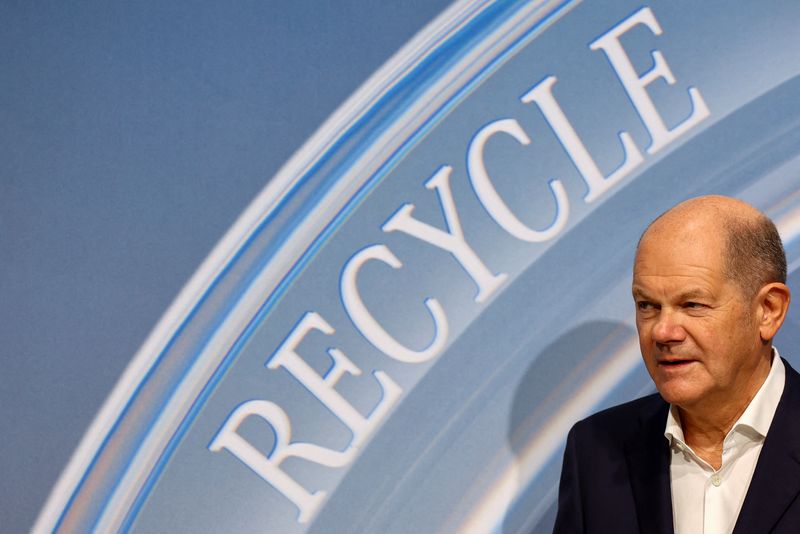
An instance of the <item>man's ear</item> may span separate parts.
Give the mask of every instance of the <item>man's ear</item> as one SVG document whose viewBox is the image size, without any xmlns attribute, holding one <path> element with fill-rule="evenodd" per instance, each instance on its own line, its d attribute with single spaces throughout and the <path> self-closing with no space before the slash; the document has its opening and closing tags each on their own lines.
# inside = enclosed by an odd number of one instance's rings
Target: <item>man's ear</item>
<svg viewBox="0 0 800 534">
<path fill-rule="evenodd" d="M 767 284 L 762 287 L 757 294 L 758 308 L 758 321 L 761 340 L 764 342 L 770 342 L 774 337 L 783 323 L 790 303 L 790 290 L 785 284 L 776 282 Z"/>
</svg>

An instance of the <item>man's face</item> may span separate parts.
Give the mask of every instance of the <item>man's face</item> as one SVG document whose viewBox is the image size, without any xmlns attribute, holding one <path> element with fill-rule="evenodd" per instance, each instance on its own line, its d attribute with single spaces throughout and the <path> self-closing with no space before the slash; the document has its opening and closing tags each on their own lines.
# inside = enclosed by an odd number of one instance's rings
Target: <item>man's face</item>
<svg viewBox="0 0 800 534">
<path fill-rule="evenodd" d="M 751 381 L 759 359 L 760 339 L 754 300 L 744 296 L 739 286 L 724 276 L 722 251 L 719 232 L 692 232 L 684 228 L 671 229 L 648 231 L 641 244 L 634 265 L 633 294 L 636 305 L 636 320 L 642 355 L 647 368 L 658 390 L 666 401 L 687 408 L 703 402 L 721 406 L 749 393 L 752 389 Z"/>
</svg>

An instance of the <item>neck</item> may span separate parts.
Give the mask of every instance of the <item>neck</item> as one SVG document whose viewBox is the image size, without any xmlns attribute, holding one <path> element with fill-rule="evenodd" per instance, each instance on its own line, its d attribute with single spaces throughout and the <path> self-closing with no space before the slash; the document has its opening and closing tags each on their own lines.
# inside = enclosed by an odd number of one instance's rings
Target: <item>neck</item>
<svg viewBox="0 0 800 534">
<path fill-rule="evenodd" d="M 701 458 L 716 470 L 721 468 L 722 460 L 723 442 L 729 431 L 744 411 L 747 405 L 740 409 L 725 415 L 716 414 L 712 417 L 705 417 L 701 414 L 696 414 L 678 407 L 680 418 L 686 444 Z"/>
</svg>

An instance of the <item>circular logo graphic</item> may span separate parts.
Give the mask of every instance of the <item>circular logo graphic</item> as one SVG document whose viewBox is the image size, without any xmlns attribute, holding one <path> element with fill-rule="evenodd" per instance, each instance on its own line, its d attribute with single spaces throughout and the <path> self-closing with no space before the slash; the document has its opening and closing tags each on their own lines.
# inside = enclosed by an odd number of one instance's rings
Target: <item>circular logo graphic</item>
<svg viewBox="0 0 800 534">
<path fill-rule="evenodd" d="M 639 356 L 629 286 L 634 247 L 646 224 L 673 204 L 697 194 L 718 193 L 744 198 L 774 218 L 784 239 L 794 286 L 800 253 L 800 58 L 792 41 L 800 5 L 788 1 L 763 6 L 713 2 L 486 2 L 457 2 L 361 88 L 275 177 L 206 260 L 145 344 L 88 432 L 38 519 L 36 531 L 333 532 L 549 532 L 552 527 L 563 443 L 571 424 L 596 410 L 654 391 Z M 800 314 L 793 310 L 778 343 L 788 360 L 800 334 Z"/>
</svg>

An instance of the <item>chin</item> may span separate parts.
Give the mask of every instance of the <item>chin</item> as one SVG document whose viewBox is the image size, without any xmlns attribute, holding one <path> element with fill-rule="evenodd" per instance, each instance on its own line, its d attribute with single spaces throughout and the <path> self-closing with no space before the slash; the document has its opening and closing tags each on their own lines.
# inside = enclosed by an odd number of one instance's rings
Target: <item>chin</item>
<svg viewBox="0 0 800 534">
<path fill-rule="evenodd" d="M 702 396 L 700 393 L 694 390 L 687 390 L 687 388 L 668 386 L 661 386 L 657 385 L 657 389 L 664 400 L 669 403 L 684 408 L 696 404 L 701 400 Z"/>
</svg>

